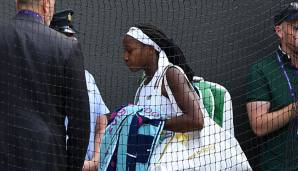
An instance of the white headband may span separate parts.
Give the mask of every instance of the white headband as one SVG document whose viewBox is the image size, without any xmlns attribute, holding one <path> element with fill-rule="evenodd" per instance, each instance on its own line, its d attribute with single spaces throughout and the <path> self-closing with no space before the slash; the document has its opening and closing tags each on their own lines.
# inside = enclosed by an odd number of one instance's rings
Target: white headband
<svg viewBox="0 0 298 171">
<path fill-rule="evenodd" d="M 148 45 L 153 46 L 156 51 L 161 52 L 161 48 L 153 41 L 144 33 L 140 29 L 135 27 L 131 27 L 128 32 L 127 35 L 128 35 L 136 39 L 144 44 Z"/>
<path fill-rule="evenodd" d="M 164 67 L 165 67 L 170 64 L 169 63 L 166 53 L 153 41 L 140 29 L 136 27 L 131 27 L 128 32 L 127 35 L 128 35 L 134 38 L 142 43 L 146 45 L 153 46 L 155 50 L 159 52 L 158 67 L 160 68 L 157 70 L 162 71 Z"/>
</svg>

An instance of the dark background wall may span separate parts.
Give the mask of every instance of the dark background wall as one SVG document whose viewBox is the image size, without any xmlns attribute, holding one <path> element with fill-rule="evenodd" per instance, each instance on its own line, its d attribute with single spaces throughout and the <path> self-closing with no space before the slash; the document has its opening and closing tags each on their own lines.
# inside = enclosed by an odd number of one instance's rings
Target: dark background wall
<svg viewBox="0 0 298 171">
<path fill-rule="evenodd" d="M 289 0 L 284 0 L 159 0 L 56 0 L 56 10 L 71 8 L 75 11 L 74 20 L 74 25 L 79 32 L 78 37 L 81 43 L 85 57 L 85 67 L 94 75 L 103 97 L 105 101 L 111 110 L 124 103 L 132 102 L 140 73 L 130 73 L 122 59 L 121 39 L 131 25 L 138 23 L 150 23 L 159 27 L 181 47 L 187 58 L 188 62 L 195 71 L 197 76 L 201 76 L 208 80 L 222 84 L 229 90 L 232 96 L 234 112 L 234 120 L 236 135 L 252 165 L 256 170 L 258 166 L 258 150 L 259 140 L 255 138 L 250 130 L 247 114 L 245 110 L 246 82 L 246 75 L 251 64 L 262 58 L 276 48 L 278 42 L 273 30 L 273 17 Z M 15 14 L 15 5 L 13 0 L 0 0 L 0 21 L 7 20 Z"/>
</svg>

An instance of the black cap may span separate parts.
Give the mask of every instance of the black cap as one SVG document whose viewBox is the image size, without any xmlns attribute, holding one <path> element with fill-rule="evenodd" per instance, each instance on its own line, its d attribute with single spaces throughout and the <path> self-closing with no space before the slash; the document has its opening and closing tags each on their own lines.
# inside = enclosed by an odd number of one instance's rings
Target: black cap
<svg viewBox="0 0 298 171">
<path fill-rule="evenodd" d="M 73 10 L 70 9 L 66 10 L 60 11 L 54 14 L 52 20 L 50 24 L 50 27 L 64 34 L 75 34 L 76 32 L 73 27 L 72 22 L 72 15 L 74 14 Z"/>
<path fill-rule="evenodd" d="M 293 2 L 291 3 L 284 9 L 278 14 L 274 17 L 274 24 L 275 26 L 279 25 L 283 22 L 285 21 L 289 21 L 298 19 L 298 2 Z"/>
</svg>

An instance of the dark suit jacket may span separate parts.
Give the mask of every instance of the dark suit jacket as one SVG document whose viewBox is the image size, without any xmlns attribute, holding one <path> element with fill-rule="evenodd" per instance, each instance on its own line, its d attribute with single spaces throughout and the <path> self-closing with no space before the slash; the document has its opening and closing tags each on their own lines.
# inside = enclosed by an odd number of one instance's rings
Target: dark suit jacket
<svg viewBox="0 0 298 171">
<path fill-rule="evenodd" d="M 32 16 L 18 13 L 14 19 L 8 22 L 1 22 L 0 27 L 0 114 L 0 170 L 23 170 L 27 169 L 38 170 L 64 170 L 68 168 L 69 170 L 81 169 L 85 157 L 89 136 L 89 106 L 83 64 L 83 56 L 77 41 L 68 38 L 44 25 L 43 22 Z M 65 116 L 68 116 L 69 122 L 68 131 L 69 139 L 66 151 L 66 143 L 65 139 L 66 135 L 64 123 Z"/>
</svg>

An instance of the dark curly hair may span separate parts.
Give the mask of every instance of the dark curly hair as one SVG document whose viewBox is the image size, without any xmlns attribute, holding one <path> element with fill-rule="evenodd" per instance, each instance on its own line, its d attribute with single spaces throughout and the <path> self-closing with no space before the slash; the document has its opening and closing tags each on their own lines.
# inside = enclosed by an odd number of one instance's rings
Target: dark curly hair
<svg viewBox="0 0 298 171">
<path fill-rule="evenodd" d="M 193 71 L 186 62 L 186 59 L 182 51 L 173 41 L 173 40 L 168 38 L 160 29 L 155 26 L 148 24 L 137 24 L 133 27 L 136 27 L 140 29 L 161 48 L 166 54 L 168 58 L 171 63 L 178 66 L 182 68 L 186 75 L 189 80 L 189 81 L 193 81 L 194 73 Z"/>
</svg>

